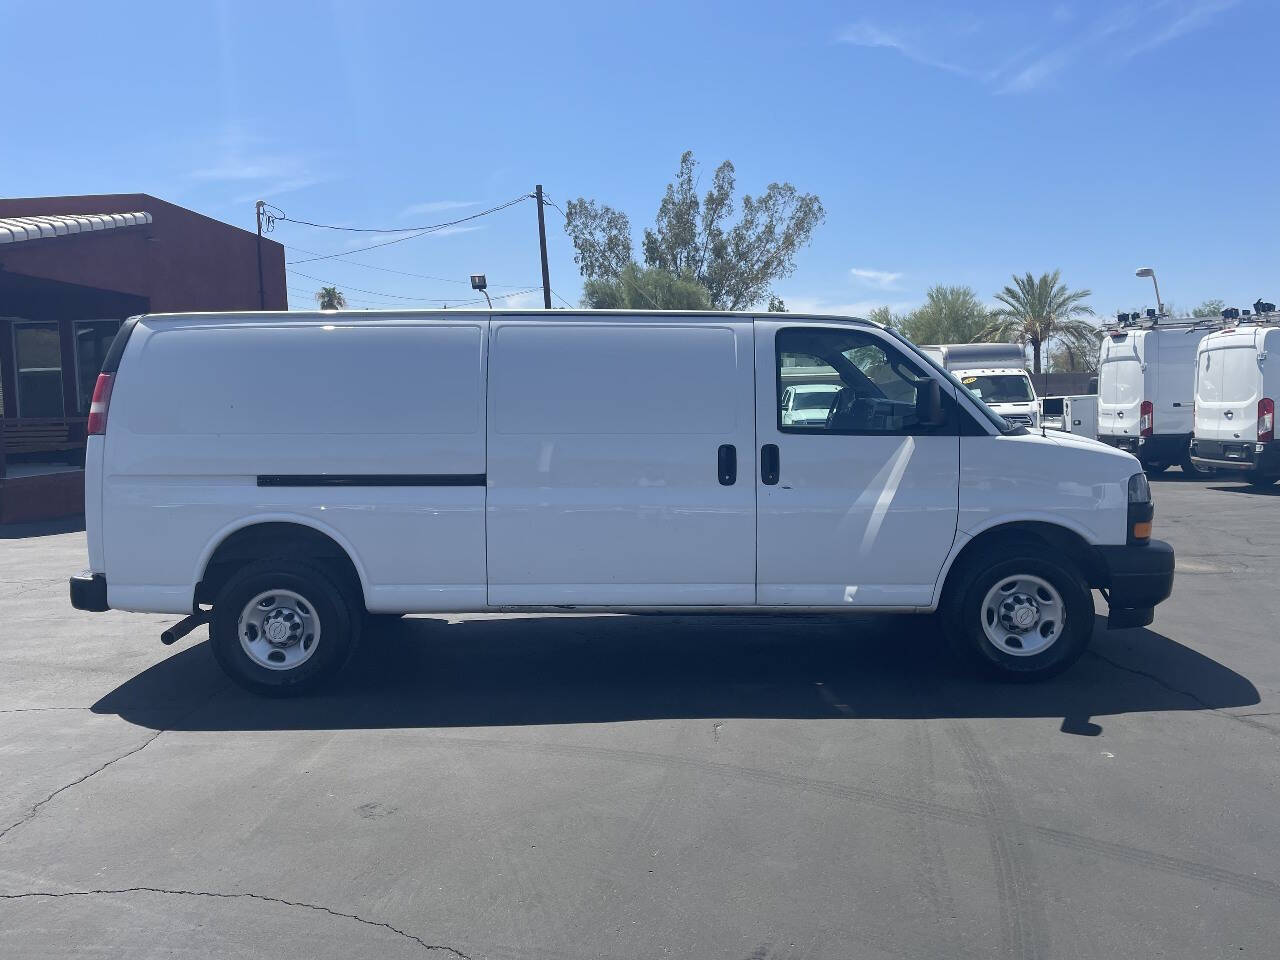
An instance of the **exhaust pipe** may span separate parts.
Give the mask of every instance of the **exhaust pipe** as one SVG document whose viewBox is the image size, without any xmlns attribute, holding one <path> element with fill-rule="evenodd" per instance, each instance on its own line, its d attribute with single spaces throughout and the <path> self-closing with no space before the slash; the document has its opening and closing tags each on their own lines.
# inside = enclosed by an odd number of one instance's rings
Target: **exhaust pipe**
<svg viewBox="0 0 1280 960">
<path fill-rule="evenodd" d="M 209 622 L 212 617 L 212 610 L 204 611 L 198 610 L 161 633 L 161 642 L 165 645 L 171 645 L 197 628 Z"/>
</svg>

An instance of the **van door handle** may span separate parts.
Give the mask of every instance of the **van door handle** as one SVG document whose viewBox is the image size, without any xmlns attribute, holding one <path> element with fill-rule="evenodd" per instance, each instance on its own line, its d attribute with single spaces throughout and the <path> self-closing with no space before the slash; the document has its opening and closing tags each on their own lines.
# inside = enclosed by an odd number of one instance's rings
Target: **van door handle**
<svg viewBox="0 0 1280 960">
<path fill-rule="evenodd" d="M 761 447 L 761 480 L 766 485 L 776 485 L 779 479 L 780 471 L 780 459 L 778 446 L 774 444 L 766 444 Z"/>
<path fill-rule="evenodd" d="M 736 484 L 737 462 L 736 447 L 731 444 L 719 445 L 717 462 L 719 483 L 726 486 Z"/>
</svg>

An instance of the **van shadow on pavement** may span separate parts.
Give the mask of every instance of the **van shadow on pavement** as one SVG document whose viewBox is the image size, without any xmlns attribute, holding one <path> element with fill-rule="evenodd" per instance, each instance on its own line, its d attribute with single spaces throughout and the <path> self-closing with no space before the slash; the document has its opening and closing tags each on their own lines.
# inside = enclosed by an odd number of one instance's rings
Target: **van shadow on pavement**
<svg viewBox="0 0 1280 960">
<path fill-rule="evenodd" d="M 412 618 L 369 630 L 344 675 L 331 689 L 308 697 L 278 700 L 254 697 L 225 681 L 203 641 L 168 657 L 107 694 L 91 709 L 155 729 L 206 731 L 466 727 L 608 722 L 662 718 L 824 718 L 1061 717 L 1063 732 L 1090 735 L 1102 732 L 1092 718 L 1136 712 L 1213 709 L 1257 704 L 1260 695 L 1248 678 L 1148 628 L 1107 633 L 1099 616 L 1091 651 L 1066 673 L 1046 683 L 1023 685 L 1000 684 L 955 671 L 942 656 L 931 618 L 899 616 L 845 618 L 736 616 L 534 616 L 461 621 Z"/>
</svg>

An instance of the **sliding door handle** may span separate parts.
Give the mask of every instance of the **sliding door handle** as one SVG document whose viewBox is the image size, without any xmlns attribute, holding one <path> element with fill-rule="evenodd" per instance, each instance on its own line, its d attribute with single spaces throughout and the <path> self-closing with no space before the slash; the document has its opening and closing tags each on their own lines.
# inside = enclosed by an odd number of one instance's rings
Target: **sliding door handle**
<svg viewBox="0 0 1280 960">
<path fill-rule="evenodd" d="M 735 484 L 737 475 L 737 462 L 736 447 L 731 444 L 723 444 L 718 448 L 717 467 L 719 483 L 726 486 Z"/>
<path fill-rule="evenodd" d="M 780 472 L 780 462 L 779 449 L 776 444 L 766 444 L 761 447 L 760 459 L 761 463 L 761 480 L 766 485 L 774 485 L 778 483 Z"/>
</svg>

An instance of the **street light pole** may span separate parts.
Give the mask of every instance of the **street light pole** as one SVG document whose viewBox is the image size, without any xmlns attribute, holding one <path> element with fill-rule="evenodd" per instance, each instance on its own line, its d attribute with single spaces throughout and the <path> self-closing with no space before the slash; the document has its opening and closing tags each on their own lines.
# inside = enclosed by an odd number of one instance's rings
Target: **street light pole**
<svg viewBox="0 0 1280 960">
<path fill-rule="evenodd" d="M 1159 315 L 1164 316 L 1165 311 L 1161 299 L 1158 284 L 1154 269 L 1150 267 L 1140 267 L 1135 272 L 1136 277 L 1150 277 L 1153 282 Z"/>
</svg>

